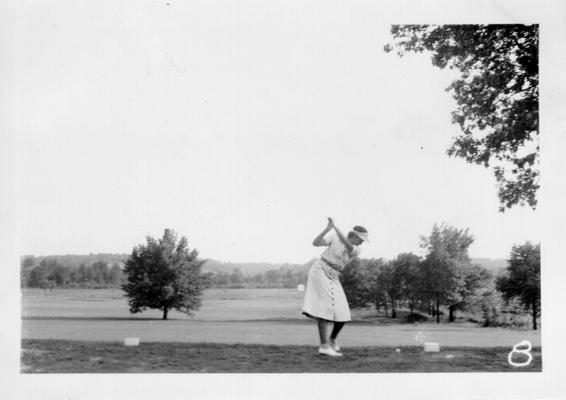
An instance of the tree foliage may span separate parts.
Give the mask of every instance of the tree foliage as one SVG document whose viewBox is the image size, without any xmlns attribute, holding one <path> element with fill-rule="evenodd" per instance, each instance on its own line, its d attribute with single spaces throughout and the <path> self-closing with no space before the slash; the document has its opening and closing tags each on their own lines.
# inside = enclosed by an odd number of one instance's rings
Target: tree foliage
<svg viewBox="0 0 566 400">
<path fill-rule="evenodd" d="M 533 327 L 533 329 L 537 330 L 537 318 L 540 314 L 540 300 L 541 296 L 540 281 L 540 244 L 535 245 L 529 242 L 523 245 L 517 246 L 513 246 L 511 253 L 507 270 L 507 275 L 498 278 L 497 283 L 497 289 L 502 293 L 505 300 L 518 299 L 525 308 L 531 311 Z"/>
<path fill-rule="evenodd" d="M 21 276 L 21 287 L 44 288 L 112 288 L 119 287 L 121 283 L 123 275 L 119 263 L 114 263 L 110 268 L 106 262 L 101 261 L 97 261 L 91 265 L 82 264 L 77 267 L 69 266 L 64 264 L 56 257 L 41 258 L 41 261 L 36 265 L 29 262 L 22 263 Z"/>
<path fill-rule="evenodd" d="M 117 263 L 122 266 L 130 254 L 110 253 L 91 253 L 87 255 L 70 254 L 62 255 L 55 255 L 41 256 L 27 255 L 23 257 L 22 266 L 24 268 L 39 265 L 44 260 L 55 260 L 59 264 L 72 269 L 79 268 L 80 265 L 86 265 L 90 266 L 98 262 L 103 262 L 109 265 Z"/>
<path fill-rule="evenodd" d="M 262 273 L 246 274 L 238 267 L 233 268 L 231 273 L 221 271 L 213 273 L 210 278 L 212 287 L 227 288 L 295 288 L 300 284 L 306 284 L 308 269 L 308 265 L 306 265 L 292 267 L 287 265 L 277 268 L 268 270 Z"/>
<path fill-rule="evenodd" d="M 422 297 L 421 290 L 421 261 L 419 257 L 411 253 L 402 253 L 395 258 L 392 262 L 393 270 L 392 282 L 395 292 L 397 292 L 399 297 L 407 300 L 411 314 L 417 302 Z"/>
<path fill-rule="evenodd" d="M 123 272 L 127 275 L 127 281 L 121 286 L 126 293 L 131 313 L 137 313 L 149 308 L 163 311 L 163 319 L 167 319 L 168 311 L 174 309 L 189 315 L 201 305 L 200 297 L 202 292 L 209 284 L 209 275 L 200 273 L 203 261 L 198 259 L 198 252 L 195 250 L 189 251 L 187 238 L 183 237 L 178 242 L 174 231 L 166 229 L 162 238 L 158 240 L 148 236 L 146 244 L 135 247 L 127 261 Z"/>
<path fill-rule="evenodd" d="M 454 138 L 451 146 L 448 150 L 449 155 L 463 158 L 469 162 L 492 168 L 497 181 L 501 211 L 518 204 L 536 208 L 537 202 L 536 194 L 539 187 L 539 154 L 538 135 L 539 131 L 538 48 L 538 25 L 393 25 L 391 31 L 395 42 L 384 47 L 387 52 L 397 49 L 397 53 L 401 56 L 406 52 L 431 52 L 433 65 L 442 69 L 446 67 L 460 71 L 460 78 L 453 81 L 447 89 L 456 100 L 457 108 L 452 113 L 452 121 L 460 126 L 462 133 Z"/>
<path fill-rule="evenodd" d="M 465 275 L 470 263 L 468 249 L 474 239 L 467 229 L 460 229 L 444 224 L 439 225 L 435 224 L 429 236 L 422 238 L 421 246 L 428 251 L 422 265 L 422 295 L 435 303 L 437 311 L 442 304 L 450 307 L 450 320 L 453 320 L 454 306 L 462 301 L 462 289 L 465 284 Z M 437 322 L 439 322 L 439 313 L 437 312 Z"/>
<path fill-rule="evenodd" d="M 390 282 L 387 275 L 388 273 L 388 262 L 382 259 L 370 259 L 368 260 L 364 260 L 366 264 L 367 277 L 365 277 L 369 284 L 369 289 L 367 302 L 373 304 L 378 311 L 381 307 L 385 308 L 387 314 L 388 307 L 390 303 L 388 294 Z"/>
<path fill-rule="evenodd" d="M 384 300 L 384 306 L 387 314 L 388 307 L 391 309 L 391 317 L 396 319 L 397 315 L 398 304 L 401 299 L 401 290 L 399 276 L 396 272 L 396 265 L 392 262 L 386 262 L 381 265 L 378 270 L 374 280 L 377 284 L 375 287 L 382 291 L 382 295 Z"/>
<path fill-rule="evenodd" d="M 340 281 L 348 300 L 349 305 L 354 308 L 363 308 L 368 304 L 369 300 L 368 293 L 369 295 L 369 287 L 370 283 L 367 278 L 368 275 L 367 270 L 367 265 L 363 260 L 355 259 L 345 267 L 340 277 Z"/>
</svg>

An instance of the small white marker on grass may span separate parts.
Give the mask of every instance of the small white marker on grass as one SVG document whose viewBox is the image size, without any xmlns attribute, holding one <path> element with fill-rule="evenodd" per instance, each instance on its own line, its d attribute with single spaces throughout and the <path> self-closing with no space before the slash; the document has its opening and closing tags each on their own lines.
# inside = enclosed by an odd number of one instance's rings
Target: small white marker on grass
<svg viewBox="0 0 566 400">
<path fill-rule="evenodd" d="M 436 343 L 430 342 L 428 343 L 424 343 L 424 351 L 427 352 L 439 352 L 440 350 L 440 348 L 439 343 Z"/>
<path fill-rule="evenodd" d="M 138 346 L 140 342 L 140 339 L 138 338 L 125 338 L 124 343 L 125 346 Z"/>
</svg>

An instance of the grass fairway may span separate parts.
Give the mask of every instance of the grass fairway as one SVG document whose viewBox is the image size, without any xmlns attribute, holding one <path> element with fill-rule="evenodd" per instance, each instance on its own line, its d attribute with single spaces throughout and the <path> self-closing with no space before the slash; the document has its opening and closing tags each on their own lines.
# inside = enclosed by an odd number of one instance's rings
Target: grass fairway
<svg viewBox="0 0 566 400">
<path fill-rule="evenodd" d="M 147 310 L 139 314 L 130 314 L 127 302 L 122 291 L 118 289 L 24 289 L 22 293 L 22 338 L 32 340 L 58 340 L 119 342 L 126 337 L 139 337 L 143 343 L 157 342 L 232 343 L 236 337 L 239 343 L 270 345 L 313 345 L 318 337 L 315 323 L 301 315 L 303 294 L 293 289 L 208 289 L 203 295 L 203 306 L 191 318 L 172 310 L 169 321 L 162 321 L 159 310 Z M 520 341 L 528 340 L 536 347 L 541 345 L 540 330 L 483 327 L 460 319 L 450 323 L 437 324 L 433 322 L 414 324 L 401 323 L 386 317 L 373 309 L 353 310 L 353 322 L 347 326 L 341 336 L 342 344 L 346 347 L 376 347 L 422 346 L 423 342 L 439 342 L 443 348 L 454 347 L 504 347 L 510 350 Z"/>
<path fill-rule="evenodd" d="M 533 362 L 525 367 L 513 367 L 507 363 L 509 348 L 495 347 L 486 348 L 470 347 L 443 347 L 440 353 L 424 353 L 421 347 L 401 347 L 398 353 L 395 347 L 353 347 L 344 349 L 344 357 L 334 358 L 317 355 L 315 346 L 282 346 L 247 344 L 190 343 L 155 342 L 141 344 L 135 347 L 125 347 L 122 343 L 108 342 L 90 342 L 59 340 L 22 340 L 21 373 L 306 373 L 374 373 L 397 372 L 542 372 L 541 348 L 532 348 Z M 521 362 L 527 358 L 519 354 L 513 361 Z"/>
</svg>

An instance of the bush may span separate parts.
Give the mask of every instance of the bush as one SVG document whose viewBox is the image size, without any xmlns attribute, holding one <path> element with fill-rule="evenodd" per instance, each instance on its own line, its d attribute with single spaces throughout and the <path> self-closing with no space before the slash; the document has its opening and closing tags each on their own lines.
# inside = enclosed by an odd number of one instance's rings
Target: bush
<svg viewBox="0 0 566 400">
<path fill-rule="evenodd" d="M 423 314 L 414 312 L 409 314 L 405 317 L 405 322 L 410 323 L 425 322 L 429 320 L 429 317 Z"/>
<path fill-rule="evenodd" d="M 475 322 L 480 324 L 484 327 L 524 327 L 528 326 L 530 319 L 528 314 L 517 299 L 505 301 L 499 292 L 490 290 L 486 290 L 475 298 L 471 299 L 465 313 L 466 319 L 471 322 Z"/>
</svg>

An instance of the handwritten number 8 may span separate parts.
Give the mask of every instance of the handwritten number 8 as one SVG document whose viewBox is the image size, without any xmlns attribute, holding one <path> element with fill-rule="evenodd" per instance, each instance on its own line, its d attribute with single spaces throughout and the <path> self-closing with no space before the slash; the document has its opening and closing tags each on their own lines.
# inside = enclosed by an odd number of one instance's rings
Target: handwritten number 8
<svg viewBox="0 0 566 400">
<path fill-rule="evenodd" d="M 533 357 L 530 351 L 532 347 L 531 342 L 524 340 L 514 346 L 512 351 L 508 354 L 508 362 L 513 366 L 517 367 L 521 367 L 529 365 L 532 361 Z M 528 360 L 524 362 L 517 363 L 512 360 L 514 353 L 523 354 L 528 356 Z M 526 346 L 526 348 L 521 348 L 519 347 Z"/>
</svg>

